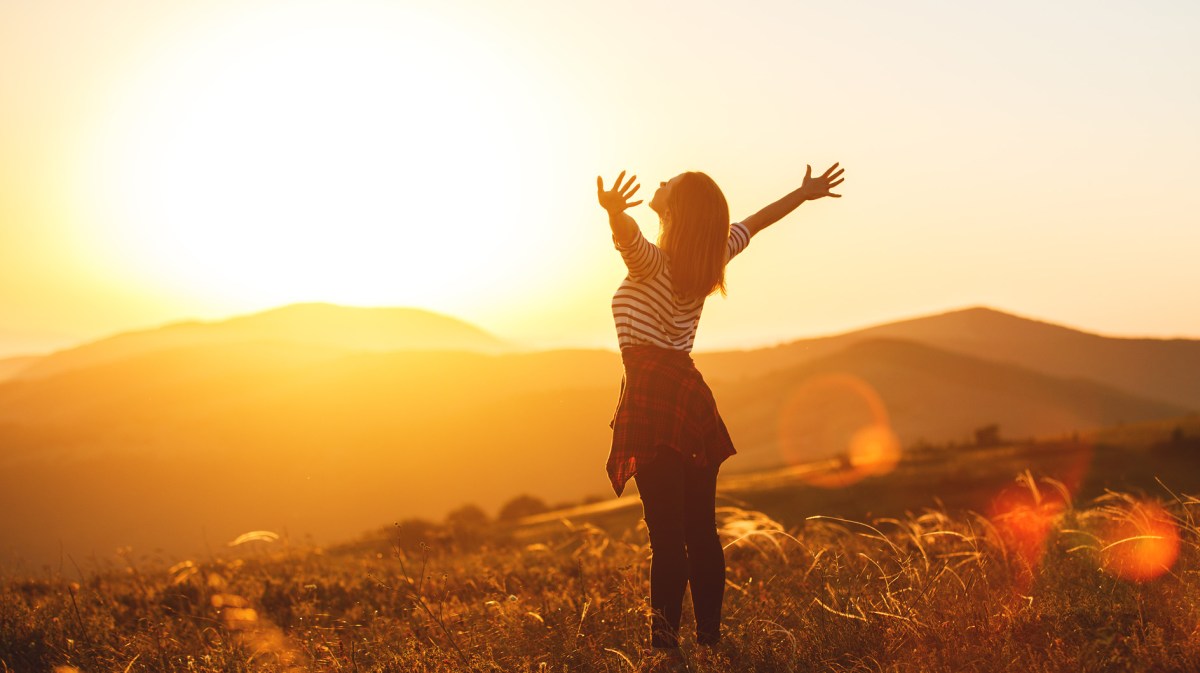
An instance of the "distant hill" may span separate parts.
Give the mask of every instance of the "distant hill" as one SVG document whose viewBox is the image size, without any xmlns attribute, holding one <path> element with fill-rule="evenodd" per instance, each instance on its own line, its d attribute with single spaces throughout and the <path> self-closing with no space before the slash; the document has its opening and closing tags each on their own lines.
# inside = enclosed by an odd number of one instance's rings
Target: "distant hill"
<svg viewBox="0 0 1200 673">
<path fill-rule="evenodd" d="M 603 474 L 609 420 L 616 397 L 620 368 L 615 352 L 595 351 L 491 355 L 441 351 L 344 354 L 336 349 L 242 343 L 184 347 L 35 379 L 0 384 L 0 510 L 25 514 L 0 518 L 0 553 L 45 554 L 59 539 L 75 551 L 107 553 L 120 541 L 141 547 L 196 548 L 206 532 L 216 540 L 251 529 L 284 527 L 329 539 L 394 516 L 441 512 L 469 500 L 494 508 L 518 490 L 602 494 L 607 487 Z M 606 381 L 602 387 L 580 386 L 576 376 Z"/>
<path fill-rule="evenodd" d="M 441 351 L 350 352 L 339 346 L 246 341 L 179 346 L 35 378 L 0 383 L 0 511 L 24 513 L 0 518 L 0 548 L 55 556 L 59 539 L 69 549 L 107 553 L 117 545 L 193 549 L 207 536 L 218 542 L 248 530 L 284 528 L 336 540 L 392 517 L 441 515 L 466 501 L 493 509 L 522 491 L 553 501 L 612 495 L 603 471 L 621 370 L 618 354 L 607 350 L 493 354 Z M 811 383 L 830 376 L 859 380 L 877 393 L 902 443 L 964 441 L 980 424 L 999 423 L 1005 435 L 1065 434 L 1119 422 L 1179 416 L 1182 408 L 1086 381 L 1070 380 L 906 341 L 877 339 L 851 345 L 811 361 L 734 379 L 713 379 L 714 390 L 740 452 L 724 469 L 729 474 L 837 454 L 839 433 L 861 420 L 862 408 L 852 397 L 811 393 Z M 780 437 L 784 416 L 805 437 Z"/>
<path fill-rule="evenodd" d="M 855 343 L 840 351 L 797 366 L 734 382 L 713 383 L 728 425 L 737 437 L 741 460 L 737 470 L 775 467 L 785 460 L 817 460 L 845 450 L 845 441 L 820 444 L 818 437 L 840 438 L 838 424 L 854 429 L 871 418 L 861 391 L 844 383 L 848 378 L 866 385 L 882 402 L 891 425 L 904 448 L 919 443 L 972 442 L 974 429 L 996 423 L 1005 437 L 1020 438 L 1054 436 L 1132 422 L 1181 416 L 1190 411 L 1183 407 L 1139 396 L 1087 380 L 1060 378 L 1015 366 L 958 354 L 910 341 L 877 339 Z M 807 428 L 814 436 L 792 441 L 780 434 L 785 426 Z"/>
<path fill-rule="evenodd" d="M 0 382 L 14 377 L 23 370 L 28 368 L 35 362 L 45 356 L 30 355 L 32 356 L 21 356 L 9 357 L 0 359 Z"/>
<path fill-rule="evenodd" d="M 319 303 L 290 305 L 258 313 L 215 322 L 183 322 L 152 329 L 124 333 L 45 356 L 16 372 L 13 378 L 41 378 L 69 370 L 112 362 L 149 353 L 189 346 L 255 342 L 271 342 L 341 349 L 347 352 L 403 350 L 460 350 L 489 353 L 510 350 L 505 342 L 466 322 L 427 311 L 409 308 L 358 308 Z"/>
<path fill-rule="evenodd" d="M 1106 337 L 1008 314 L 988 308 L 977 307 L 881 325 L 833 336 L 801 340 L 774 347 L 750 351 L 730 351 L 696 355 L 702 371 L 712 378 L 730 379 L 747 378 L 805 363 L 863 341 L 883 338 L 915 341 L 949 351 L 1010 364 L 1060 377 L 1086 379 L 1195 410 L 1200 410 L 1200 339 L 1143 339 Z"/>
</svg>

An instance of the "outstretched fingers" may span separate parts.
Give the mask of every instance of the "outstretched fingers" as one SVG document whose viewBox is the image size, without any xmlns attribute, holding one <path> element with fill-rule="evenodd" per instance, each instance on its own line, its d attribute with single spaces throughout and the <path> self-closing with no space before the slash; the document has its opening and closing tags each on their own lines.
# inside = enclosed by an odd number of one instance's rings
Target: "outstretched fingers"
<svg viewBox="0 0 1200 673">
<path fill-rule="evenodd" d="M 844 169 L 839 168 L 841 162 L 836 162 L 825 171 L 820 178 L 825 184 L 824 191 L 826 195 L 835 198 L 841 198 L 840 194 L 831 193 L 831 190 L 841 184 L 844 180 L 842 176 L 844 173 Z"/>
<path fill-rule="evenodd" d="M 618 191 L 623 194 L 635 183 L 637 176 L 633 174 L 623 186 L 620 186 L 620 180 L 618 180 Z"/>
<path fill-rule="evenodd" d="M 631 176 L 626 180 L 626 171 L 622 170 L 608 191 L 604 189 L 604 182 L 602 176 L 597 176 L 597 187 L 598 197 L 602 206 L 610 212 L 627 209 L 642 203 L 642 199 L 632 203 L 628 202 L 640 189 L 636 175 Z"/>
<path fill-rule="evenodd" d="M 623 200 L 626 201 L 626 208 L 630 208 L 642 203 L 642 199 L 631 203 L 629 201 L 640 188 L 640 184 L 635 184 L 631 190 L 621 194 Z"/>
</svg>

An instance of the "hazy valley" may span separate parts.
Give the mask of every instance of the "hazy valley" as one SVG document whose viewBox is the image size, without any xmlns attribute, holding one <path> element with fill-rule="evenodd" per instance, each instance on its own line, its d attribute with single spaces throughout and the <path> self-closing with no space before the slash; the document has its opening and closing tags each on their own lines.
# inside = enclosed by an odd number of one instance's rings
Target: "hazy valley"
<svg viewBox="0 0 1200 673">
<path fill-rule="evenodd" d="M 7 360 L 0 395 L 0 532 L 5 561 L 43 562 L 67 553 L 107 555 L 120 545 L 178 555 L 224 543 L 246 530 L 268 529 L 329 543 L 406 516 L 436 518 L 468 502 L 492 511 L 517 494 L 528 493 L 555 504 L 613 497 L 603 469 L 622 367 L 617 352 L 589 350 L 524 352 L 460 321 L 419 311 L 300 305 L 213 324 L 184 324 L 118 336 L 38 358 Z M 696 354 L 695 359 L 713 388 L 740 453 L 721 469 L 726 478 L 837 457 L 856 428 L 873 421 L 874 397 L 903 448 L 970 443 L 977 429 L 995 423 L 1006 438 L 1063 437 L 1124 424 L 1187 416 L 1200 407 L 1200 341 L 1105 338 L 984 309 L 969 309 L 764 349 Z"/>
</svg>

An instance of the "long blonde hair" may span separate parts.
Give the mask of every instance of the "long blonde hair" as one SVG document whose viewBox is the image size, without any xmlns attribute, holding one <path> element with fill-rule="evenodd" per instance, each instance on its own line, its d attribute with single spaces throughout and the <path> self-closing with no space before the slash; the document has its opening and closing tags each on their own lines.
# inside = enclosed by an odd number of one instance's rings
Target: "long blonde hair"
<svg viewBox="0 0 1200 673">
<path fill-rule="evenodd" d="M 713 180 L 703 172 L 686 172 L 668 194 L 666 212 L 662 217 L 662 228 L 657 245 L 669 255 L 673 290 L 678 295 L 691 299 L 707 297 L 717 291 L 725 295 L 726 289 L 724 276 L 730 227 L 728 204 L 722 192 Z"/>
</svg>

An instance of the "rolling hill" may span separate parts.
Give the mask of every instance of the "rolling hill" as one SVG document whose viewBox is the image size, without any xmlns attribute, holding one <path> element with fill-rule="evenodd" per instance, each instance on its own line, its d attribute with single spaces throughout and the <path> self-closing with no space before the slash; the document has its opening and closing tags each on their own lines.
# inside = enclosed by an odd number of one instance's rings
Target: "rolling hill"
<svg viewBox="0 0 1200 673">
<path fill-rule="evenodd" d="M 42 378 L 65 371 L 122 360 L 144 354 L 188 346 L 257 342 L 270 342 L 342 349 L 347 352 L 433 349 L 484 352 L 501 352 L 512 349 L 505 342 L 466 322 L 424 310 L 405 308 L 357 308 L 318 303 L 290 305 L 258 313 L 215 322 L 183 322 L 152 329 L 124 333 L 44 356 L 0 378 Z"/>
<path fill-rule="evenodd" d="M 40 376 L 0 383 L 0 537 L 3 555 L 45 558 L 65 549 L 106 554 L 118 545 L 191 549 L 254 529 L 282 529 L 337 540 L 394 517 L 437 516 L 468 501 L 492 509 L 522 491 L 555 502 L 611 493 L 603 471 L 621 368 L 617 353 L 595 350 L 506 353 L 400 349 L 383 352 L 348 348 L 343 344 L 253 338 L 138 349 L 126 357 L 79 364 Z M 997 422 L 1006 436 L 1067 434 L 1113 424 L 1179 416 L 1192 408 L 1100 384 L 897 338 L 860 338 L 795 355 L 796 344 L 762 351 L 697 355 L 740 451 L 722 470 L 730 475 L 841 453 L 846 434 L 865 421 L 863 394 L 876 397 L 901 443 L 965 441 L 978 426 Z"/>
<path fill-rule="evenodd" d="M 19 372 L 29 367 L 35 362 L 44 356 L 28 355 L 26 356 L 20 356 L 8 357 L 0 359 L 0 382 L 15 377 Z"/>
<path fill-rule="evenodd" d="M 1193 409 L 1200 409 L 1200 339 L 1156 339 L 1105 337 L 980 307 L 976 307 L 881 325 L 833 336 L 801 340 L 754 351 L 730 351 L 698 355 L 696 360 L 709 377 L 731 379 L 749 377 L 807 362 L 863 341 L 878 339 L 903 339 L 970 356 L 1007 363 L 1059 377 L 1087 379 L 1119 389 Z"/>
<path fill-rule="evenodd" d="M 914 342 L 894 339 L 860 341 L 826 356 L 750 379 L 713 383 L 731 432 L 736 431 L 741 460 L 737 469 L 765 469 L 778 466 L 783 458 L 790 462 L 818 460 L 844 451 L 848 434 L 872 420 L 863 395 L 876 394 L 903 448 L 920 443 L 970 442 L 975 428 L 995 423 L 1007 437 L 1020 438 L 1054 436 L 1139 421 L 1185 415 L 1187 408 L 1139 396 L 1087 380 L 1060 378 L 1023 368 L 954 353 Z M 789 427 L 807 428 L 810 436 L 790 439 L 780 436 Z M 824 436 L 825 446 L 815 441 Z"/>
</svg>

